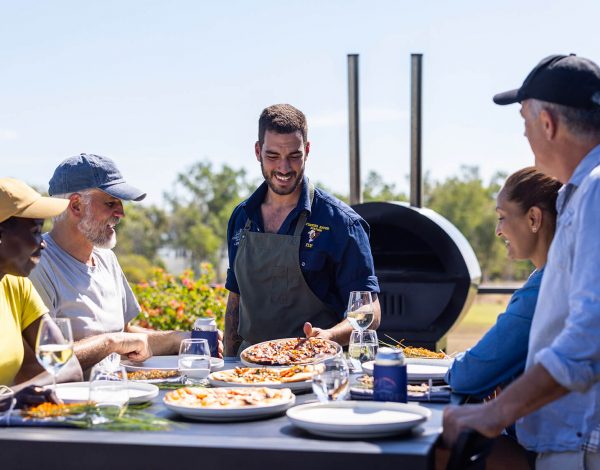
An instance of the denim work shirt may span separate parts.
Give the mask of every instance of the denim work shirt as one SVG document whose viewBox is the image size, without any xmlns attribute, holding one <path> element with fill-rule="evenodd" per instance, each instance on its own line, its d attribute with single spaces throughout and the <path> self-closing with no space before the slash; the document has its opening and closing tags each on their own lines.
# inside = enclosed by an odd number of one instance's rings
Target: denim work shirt
<svg viewBox="0 0 600 470">
<path fill-rule="evenodd" d="M 298 261 L 307 284 L 315 295 L 339 314 L 340 322 L 344 317 L 350 292 L 361 290 L 379 293 L 379 284 L 374 272 L 374 266 L 368 237 L 369 226 L 352 208 L 319 188 L 315 188 L 314 199 L 311 207 L 309 201 L 308 180 L 305 176 L 298 204 L 289 214 L 278 231 L 278 234 L 293 235 L 298 216 L 305 210 L 309 212 L 306 224 L 302 232 Z M 240 294 L 233 267 L 241 234 L 248 218 L 252 221 L 250 231 L 255 232 L 265 232 L 261 212 L 261 206 L 268 189 L 266 181 L 246 200 L 235 208 L 229 221 L 227 234 L 229 263 L 225 287 L 230 291 Z"/>
<path fill-rule="evenodd" d="M 560 190 L 557 202 L 558 217 L 556 231 L 550 250 L 531 329 L 526 369 L 540 363 L 555 380 L 571 392 L 550 403 L 517 421 L 517 434 L 519 442 L 530 450 L 538 452 L 560 452 L 581 450 L 588 442 L 595 428 L 600 424 L 600 315 L 600 146 L 596 146 L 578 165 L 568 183 Z"/>
<path fill-rule="evenodd" d="M 504 386 L 513 380 L 522 373 L 525 367 L 531 323 L 534 313 L 544 269 L 533 271 L 525 284 L 513 294 L 505 312 L 499 315 L 495 324 L 475 346 L 458 355 L 446 375 L 445 380 L 456 393 L 472 395 L 483 398 L 491 394 L 497 386 Z"/>
</svg>

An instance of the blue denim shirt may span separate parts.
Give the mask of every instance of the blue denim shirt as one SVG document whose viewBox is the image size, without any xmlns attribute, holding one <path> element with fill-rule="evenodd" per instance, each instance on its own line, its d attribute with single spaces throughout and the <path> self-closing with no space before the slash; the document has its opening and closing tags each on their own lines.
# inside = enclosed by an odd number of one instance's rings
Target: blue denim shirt
<svg viewBox="0 0 600 470">
<path fill-rule="evenodd" d="M 517 435 L 520 443 L 529 449 L 539 452 L 579 451 L 600 421 L 600 311 L 600 145 L 591 151 L 578 165 L 568 183 L 561 188 L 557 202 L 558 217 L 556 231 L 550 250 L 531 329 L 526 369 L 540 363 L 555 380 L 571 392 L 517 421 Z"/>
<path fill-rule="evenodd" d="M 526 361 L 530 328 L 537 300 L 544 269 L 533 271 L 524 286 L 516 291 L 511 298 L 505 312 L 499 315 L 495 324 L 475 346 L 458 355 L 446 375 L 445 380 L 452 388 L 454 392 L 476 396 L 482 398 L 491 394 L 497 386 L 502 386 L 507 384 L 523 372 Z"/>
<path fill-rule="evenodd" d="M 316 187 L 312 207 L 309 201 L 308 180 L 305 176 L 301 194 L 297 205 L 289 214 L 278 231 L 279 234 L 293 235 L 297 220 L 302 211 L 309 210 L 309 215 L 303 231 L 298 261 L 307 284 L 317 297 L 338 312 L 341 321 L 344 317 L 350 291 L 363 290 L 379 293 L 379 284 L 374 272 L 374 266 L 368 237 L 369 229 L 368 224 L 350 207 L 324 191 Z M 254 232 L 265 231 L 260 208 L 268 189 L 267 184 L 263 183 L 250 197 L 235 208 L 229 221 L 227 237 L 228 245 L 229 265 L 225 287 L 230 291 L 240 293 L 233 268 L 241 233 L 249 217 L 252 222 L 250 230 Z"/>
</svg>

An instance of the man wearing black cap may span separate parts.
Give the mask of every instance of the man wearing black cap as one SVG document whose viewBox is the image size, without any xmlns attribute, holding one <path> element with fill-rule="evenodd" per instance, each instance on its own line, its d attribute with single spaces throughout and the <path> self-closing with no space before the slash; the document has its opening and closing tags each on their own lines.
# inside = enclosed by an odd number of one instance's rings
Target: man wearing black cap
<svg viewBox="0 0 600 470">
<path fill-rule="evenodd" d="M 141 201 L 147 195 L 126 182 L 112 160 L 106 157 L 89 154 L 82 154 L 65 160 L 57 167 L 49 184 L 49 195 L 69 199 L 67 210 L 55 219 L 52 231 L 43 235 L 47 247 L 41 261 L 30 277 L 41 297 L 53 316 L 70 318 L 79 359 L 85 369 L 112 352 L 131 355 L 142 361 L 153 354 L 174 354 L 178 352 L 180 341 L 187 333 L 168 331 L 158 332 L 129 325 L 141 310 L 112 249 L 116 243 L 115 227 L 124 215 L 123 200 Z"/>
<path fill-rule="evenodd" d="M 481 405 L 447 408 L 444 417 L 444 436 L 446 443 L 451 445 L 462 430 L 472 428 L 489 437 L 497 436 L 508 424 L 516 422 L 518 440 L 527 449 L 537 452 L 536 468 L 551 469 L 587 468 L 600 470 L 600 304 L 600 68 L 592 61 L 572 55 L 555 55 L 542 60 L 527 77 L 519 89 L 496 95 L 493 101 L 502 105 L 521 102 L 521 114 L 525 121 L 525 132 L 535 156 L 536 167 L 564 182 L 557 201 L 558 216 L 556 233 L 549 253 L 538 301 L 531 328 L 526 372 L 496 399 Z"/>
</svg>

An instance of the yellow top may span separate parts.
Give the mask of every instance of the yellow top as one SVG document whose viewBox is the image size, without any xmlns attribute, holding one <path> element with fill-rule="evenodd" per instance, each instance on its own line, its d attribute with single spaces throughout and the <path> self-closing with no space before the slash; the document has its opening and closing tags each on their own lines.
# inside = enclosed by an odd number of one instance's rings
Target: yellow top
<svg viewBox="0 0 600 470">
<path fill-rule="evenodd" d="M 23 362 L 24 351 L 22 339 L 22 331 L 45 313 L 47 309 L 39 295 L 28 278 L 6 275 L 0 280 L 0 385 L 11 385 Z"/>
</svg>

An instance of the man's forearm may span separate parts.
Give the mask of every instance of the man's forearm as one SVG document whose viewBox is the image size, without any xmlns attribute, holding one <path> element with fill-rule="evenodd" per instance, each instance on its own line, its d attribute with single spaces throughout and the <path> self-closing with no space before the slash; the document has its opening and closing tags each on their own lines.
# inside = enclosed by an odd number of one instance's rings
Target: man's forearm
<svg viewBox="0 0 600 470">
<path fill-rule="evenodd" d="M 190 338 L 191 336 L 190 332 L 174 331 L 161 331 L 153 330 L 132 325 L 126 325 L 126 332 L 139 333 L 147 334 L 150 347 L 154 355 L 171 355 L 178 354 L 181 341 L 186 338 Z"/>
<path fill-rule="evenodd" d="M 236 354 L 243 340 L 238 334 L 239 318 L 239 295 L 230 291 L 228 298 L 225 316 L 225 334 L 224 332 L 225 350 L 224 355 L 229 357 L 238 355 Z"/>
<path fill-rule="evenodd" d="M 113 334 L 107 333 L 88 337 L 74 343 L 74 353 L 83 369 L 85 370 L 91 367 L 114 351 L 114 343 Z"/>
<path fill-rule="evenodd" d="M 327 338 L 343 346 L 348 345 L 352 330 L 353 330 L 352 326 L 346 318 L 339 323 L 328 329 L 323 331 L 327 333 Z"/>
<path fill-rule="evenodd" d="M 505 427 L 515 422 L 516 420 L 569 393 L 570 391 L 558 383 L 542 365 L 536 364 L 508 387 L 500 394 L 498 398 L 489 403 L 497 409 L 498 415 L 507 417 Z"/>
</svg>

